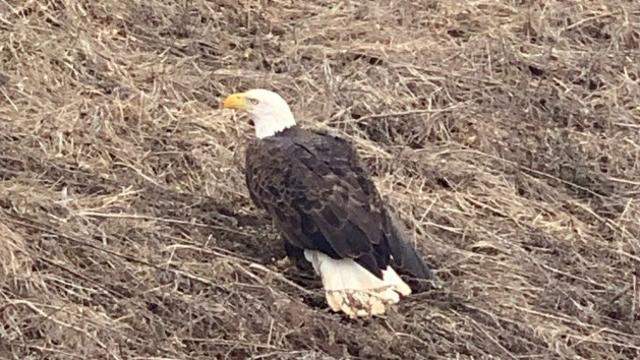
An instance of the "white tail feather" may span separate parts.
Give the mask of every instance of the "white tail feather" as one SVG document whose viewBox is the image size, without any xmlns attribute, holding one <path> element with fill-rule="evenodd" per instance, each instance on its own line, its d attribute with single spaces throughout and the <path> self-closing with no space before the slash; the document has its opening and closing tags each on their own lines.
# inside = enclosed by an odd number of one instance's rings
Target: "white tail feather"
<svg viewBox="0 0 640 360">
<path fill-rule="evenodd" d="M 321 277 L 327 301 L 333 311 L 342 311 L 351 317 L 383 314 L 386 310 L 386 305 L 398 303 L 401 295 L 406 296 L 411 293 L 411 289 L 399 276 L 394 269 L 389 266 L 383 272 L 383 279 L 378 278 L 353 260 L 349 259 L 334 259 L 318 251 L 304 250 L 305 257 L 313 266 L 316 272 Z"/>
</svg>

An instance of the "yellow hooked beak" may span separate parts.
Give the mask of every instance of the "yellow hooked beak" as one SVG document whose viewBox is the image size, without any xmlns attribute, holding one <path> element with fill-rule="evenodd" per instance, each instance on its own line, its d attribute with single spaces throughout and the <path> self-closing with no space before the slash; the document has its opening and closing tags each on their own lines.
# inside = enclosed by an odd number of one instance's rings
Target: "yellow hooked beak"
<svg viewBox="0 0 640 360">
<path fill-rule="evenodd" d="M 247 101 L 246 97 L 244 93 L 235 93 L 226 97 L 222 104 L 222 109 L 233 109 L 246 110 L 247 106 Z"/>
</svg>

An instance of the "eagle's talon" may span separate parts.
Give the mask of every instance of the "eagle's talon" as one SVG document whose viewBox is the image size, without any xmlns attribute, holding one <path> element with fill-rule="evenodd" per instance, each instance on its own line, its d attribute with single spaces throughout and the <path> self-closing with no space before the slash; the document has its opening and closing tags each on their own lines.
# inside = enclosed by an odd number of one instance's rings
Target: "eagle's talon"
<svg viewBox="0 0 640 360">
<path fill-rule="evenodd" d="M 290 260 L 287 256 L 284 257 L 278 260 L 275 260 L 275 266 L 280 269 L 287 269 L 291 267 L 293 265 Z"/>
</svg>

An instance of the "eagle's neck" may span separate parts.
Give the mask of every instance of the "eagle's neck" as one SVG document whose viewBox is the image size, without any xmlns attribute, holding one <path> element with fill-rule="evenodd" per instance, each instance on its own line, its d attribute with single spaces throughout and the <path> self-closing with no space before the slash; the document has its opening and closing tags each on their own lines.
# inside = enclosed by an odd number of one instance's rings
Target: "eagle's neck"
<svg viewBox="0 0 640 360">
<path fill-rule="evenodd" d="M 281 116 L 275 115 L 263 116 L 259 118 L 254 118 L 253 120 L 255 128 L 255 134 L 258 139 L 260 139 L 271 136 L 288 128 L 295 126 L 296 122 L 292 114 L 288 114 L 278 114 Z"/>
</svg>

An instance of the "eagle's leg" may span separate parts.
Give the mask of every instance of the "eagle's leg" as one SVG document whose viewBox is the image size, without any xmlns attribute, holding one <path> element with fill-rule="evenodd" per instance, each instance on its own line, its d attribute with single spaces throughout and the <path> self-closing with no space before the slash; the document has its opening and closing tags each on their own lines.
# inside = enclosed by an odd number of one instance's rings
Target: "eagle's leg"
<svg viewBox="0 0 640 360">
<path fill-rule="evenodd" d="M 303 250 L 297 247 L 289 242 L 284 234 L 282 236 L 284 249 L 285 251 L 285 256 L 275 261 L 277 266 L 282 269 L 287 269 L 290 267 L 294 266 L 299 269 L 301 269 L 301 262 L 305 260 Z"/>
<path fill-rule="evenodd" d="M 288 260 L 299 269 L 306 271 L 312 271 L 312 266 L 307 260 L 304 255 L 304 250 L 292 244 L 284 238 L 284 247 Z"/>
</svg>

